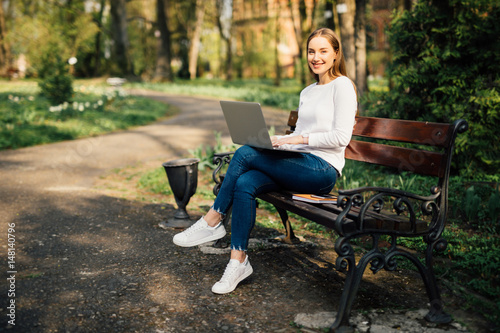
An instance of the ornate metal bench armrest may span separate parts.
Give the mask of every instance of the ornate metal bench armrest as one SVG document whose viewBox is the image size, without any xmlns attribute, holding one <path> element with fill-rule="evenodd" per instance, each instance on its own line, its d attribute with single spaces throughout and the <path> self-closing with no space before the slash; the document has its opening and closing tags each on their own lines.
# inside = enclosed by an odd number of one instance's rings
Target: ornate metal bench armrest
<svg viewBox="0 0 500 333">
<path fill-rule="evenodd" d="M 219 191 L 222 182 L 221 175 L 219 174 L 221 169 L 225 164 L 229 164 L 231 160 L 231 156 L 235 153 L 233 152 L 224 152 L 222 153 L 215 153 L 213 158 L 213 162 L 216 166 L 212 174 L 212 178 L 213 178 L 215 184 L 213 190 L 214 195 L 217 195 Z"/>
<path fill-rule="evenodd" d="M 444 220 L 440 211 L 440 207 L 437 200 L 441 194 L 440 188 L 436 186 L 431 189 L 431 195 L 427 196 L 423 196 L 412 193 L 391 188 L 377 187 L 366 187 L 347 190 L 339 190 L 338 201 L 338 205 L 343 209 L 336 221 L 336 229 L 341 230 L 344 219 L 349 214 L 355 217 L 359 231 L 363 231 L 365 227 L 365 223 L 366 219 L 373 219 L 374 215 L 369 213 L 382 214 L 393 211 L 398 215 L 406 212 L 407 221 L 411 224 L 413 232 L 416 233 L 416 228 L 418 209 L 423 214 L 432 217 L 431 228 L 432 230 L 438 223 L 443 224 Z M 392 207 L 383 207 L 392 201 Z M 416 203 L 420 205 L 420 209 L 416 208 Z M 376 215 L 379 218 L 384 215 Z"/>
</svg>

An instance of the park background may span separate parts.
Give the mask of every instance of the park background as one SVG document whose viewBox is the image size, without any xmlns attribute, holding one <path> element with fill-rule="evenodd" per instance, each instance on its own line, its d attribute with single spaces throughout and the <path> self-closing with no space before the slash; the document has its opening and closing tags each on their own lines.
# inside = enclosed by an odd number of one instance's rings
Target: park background
<svg viewBox="0 0 500 333">
<path fill-rule="evenodd" d="M 152 122 L 173 113 L 158 102 L 126 94 L 127 88 L 140 88 L 179 94 L 190 94 L 259 102 L 265 105 L 285 110 L 296 109 L 298 102 L 298 92 L 312 81 L 306 66 L 305 39 L 314 28 L 328 26 L 341 36 L 349 74 L 358 88 L 361 115 L 444 122 L 462 118 L 469 122 L 469 130 L 457 139 L 450 195 L 449 227 L 446 232 L 449 245 L 443 257 L 451 260 L 442 266 L 438 275 L 454 284 L 458 294 L 464 294 L 464 308 L 480 312 L 494 323 L 498 322 L 500 303 L 500 250 L 499 137 L 500 9 L 497 1 L 475 0 L 422 1 L 232 0 L 118 0 L 14 1 L 2 0 L 0 9 L 0 149 L 4 150 L 97 135 Z M 368 172 L 353 164 L 348 166 L 337 188 L 345 188 L 388 182 L 399 188 L 424 193 L 432 186 L 432 180 L 418 176 L 407 179 L 404 174 L 388 174 L 375 169 Z M 153 170 L 141 178 L 139 185 L 161 193 L 170 193 L 160 170 Z M 212 153 L 228 148 L 218 143 L 185 154 L 201 158 L 200 168 L 210 170 Z M 108 87 L 109 78 L 122 78 L 126 80 L 120 89 Z M 407 247 L 419 248 L 424 244 L 408 241 Z"/>
</svg>

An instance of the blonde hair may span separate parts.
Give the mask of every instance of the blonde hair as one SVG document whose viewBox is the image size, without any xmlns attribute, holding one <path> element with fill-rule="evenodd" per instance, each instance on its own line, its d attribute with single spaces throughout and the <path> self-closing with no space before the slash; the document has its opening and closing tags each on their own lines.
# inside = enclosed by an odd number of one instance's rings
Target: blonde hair
<svg viewBox="0 0 500 333">
<path fill-rule="evenodd" d="M 312 39 L 316 37 L 322 37 L 326 39 L 330 44 L 337 55 L 332 67 L 329 69 L 328 73 L 331 78 L 335 78 L 339 76 L 347 76 L 345 61 L 340 40 L 334 31 L 328 28 L 319 28 L 311 33 L 307 40 L 306 50 L 310 49 L 309 48 L 309 44 Z M 318 83 L 319 80 L 319 76 L 313 72 L 311 68 L 308 66 L 310 72 Z"/>
</svg>

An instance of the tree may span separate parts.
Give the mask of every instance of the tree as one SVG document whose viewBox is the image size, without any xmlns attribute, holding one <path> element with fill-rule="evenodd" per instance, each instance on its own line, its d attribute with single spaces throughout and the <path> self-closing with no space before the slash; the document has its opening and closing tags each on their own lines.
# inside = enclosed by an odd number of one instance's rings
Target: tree
<svg viewBox="0 0 500 333">
<path fill-rule="evenodd" d="M 0 76 L 6 75 L 10 64 L 10 46 L 6 40 L 6 36 L 7 34 L 5 18 L 3 7 L 0 2 Z"/>
<path fill-rule="evenodd" d="M 203 23 L 205 10 L 203 0 L 196 0 L 195 9 L 195 19 L 194 28 L 191 33 L 189 55 L 189 69 L 190 79 L 195 79 L 197 74 L 198 54 L 199 56 L 201 30 Z"/>
<path fill-rule="evenodd" d="M 356 81 L 356 56 L 355 33 L 356 0 L 344 0 L 343 5 L 341 10 L 337 10 L 339 16 L 340 32 L 340 36 L 342 43 L 343 52 L 345 57 L 347 73 L 350 78 Z"/>
<path fill-rule="evenodd" d="M 312 0 L 308 1 L 304 0 L 290 0 L 289 5 L 296 38 L 299 51 L 297 57 L 301 83 L 305 85 L 307 81 L 306 76 L 309 72 L 306 68 L 306 59 L 304 47 L 308 36 L 316 26 L 314 20 L 317 7 L 319 3 L 319 0 Z"/>
<path fill-rule="evenodd" d="M 127 21 L 126 0 L 110 0 L 111 6 L 110 5 L 111 23 L 111 30 L 113 42 L 112 57 L 116 65 L 113 69 L 115 75 L 130 76 L 134 74 L 133 64 L 129 55 L 129 46 L 130 46 L 127 29 Z"/>
<path fill-rule="evenodd" d="M 500 84 L 500 24 L 500 6 L 491 0 L 457 0 L 439 1 L 419 0 L 411 11 L 402 12 L 394 18 L 389 31 L 389 38 L 393 54 L 393 59 L 388 70 L 394 86 L 388 93 L 381 95 L 371 93 L 365 104 L 375 115 L 429 121 L 448 122 L 461 118 L 468 120 L 470 130 L 458 138 L 456 149 L 458 153 L 454 158 L 457 168 L 464 175 L 471 175 L 479 173 L 497 174 L 500 167 L 500 145 L 497 139 L 500 135 L 498 124 L 500 120 L 500 94 L 498 88 Z"/>
<path fill-rule="evenodd" d="M 103 17 L 106 1 L 107 0 L 100 0 L 100 8 L 99 12 L 95 18 L 94 21 L 99 29 L 95 37 L 95 48 L 93 56 L 94 60 L 94 64 L 93 75 L 96 76 L 100 74 L 101 70 L 101 59 L 102 55 L 101 48 L 101 40 L 103 36 L 102 30 L 103 22 Z"/>
<path fill-rule="evenodd" d="M 333 7 L 335 27 L 336 32 L 340 34 L 344 54 L 346 62 L 346 68 L 349 76 L 355 83 L 359 97 L 367 90 L 367 61 L 366 38 L 366 4 L 367 0 L 343 0 Z M 331 0 L 329 1 L 337 3 L 337 1 Z"/>
<path fill-rule="evenodd" d="M 225 73 L 226 80 L 232 80 L 233 74 L 233 64 L 232 49 L 233 47 L 231 30 L 232 32 L 232 0 L 215 0 L 216 2 L 217 18 L 216 22 L 219 30 L 220 38 L 224 41 L 226 48 L 226 57 L 225 61 L 221 61 L 224 67 L 221 71 Z"/>
<path fill-rule="evenodd" d="M 356 8 L 355 15 L 355 65 L 356 63 L 355 81 L 358 93 L 358 96 L 360 96 L 368 89 L 367 84 L 367 63 L 366 30 L 366 0 L 356 0 L 355 3 Z"/>
<path fill-rule="evenodd" d="M 173 81 L 173 75 L 171 65 L 172 54 L 171 51 L 171 39 L 170 32 L 168 26 L 168 21 L 165 9 L 165 0 L 157 0 L 156 5 L 157 22 L 158 32 L 159 30 L 157 53 L 156 64 L 154 78 L 155 81 Z"/>
</svg>

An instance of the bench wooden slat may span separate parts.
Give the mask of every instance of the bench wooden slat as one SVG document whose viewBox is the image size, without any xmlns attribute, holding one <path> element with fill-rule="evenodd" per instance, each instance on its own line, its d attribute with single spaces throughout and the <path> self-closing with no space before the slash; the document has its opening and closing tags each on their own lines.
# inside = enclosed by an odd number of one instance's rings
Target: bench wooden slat
<svg viewBox="0 0 500 333">
<path fill-rule="evenodd" d="M 346 150 L 345 155 L 347 159 L 371 163 L 385 166 L 395 168 L 402 171 L 409 171 L 425 175 L 443 177 L 445 172 L 444 154 L 440 153 L 401 147 L 392 146 L 384 144 L 352 140 Z"/>
<path fill-rule="evenodd" d="M 356 124 L 353 131 L 354 136 L 368 137 L 378 139 L 394 141 L 411 143 L 444 148 L 449 146 L 449 142 L 453 139 L 449 133 L 451 124 L 436 123 L 415 121 L 392 119 L 369 117 L 356 117 Z"/>
<path fill-rule="evenodd" d="M 414 121 L 405 120 L 370 117 L 356 116 L 356 124 L 353 130 L 353 136 L 368 137 L 376 139 L 403 142 L 444 148 L 448 147 L 450 142 L 454 138 L 450 134 L 452 124 Z M 289 113 L 288 124 L 290 128 L 287 132 L 287 134 L 293 133 L 298 119 L 298 111 L 294 110 Z"/>
</svg>

